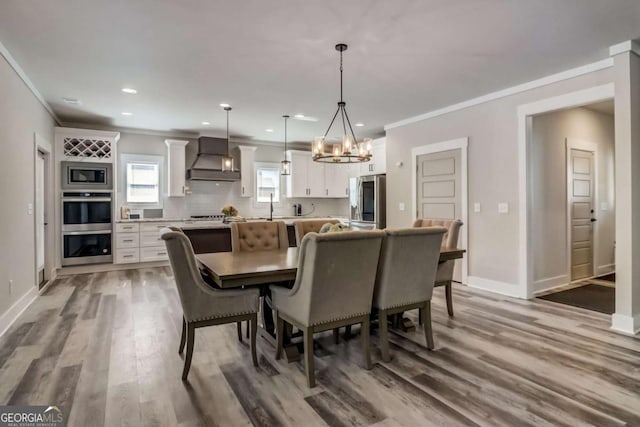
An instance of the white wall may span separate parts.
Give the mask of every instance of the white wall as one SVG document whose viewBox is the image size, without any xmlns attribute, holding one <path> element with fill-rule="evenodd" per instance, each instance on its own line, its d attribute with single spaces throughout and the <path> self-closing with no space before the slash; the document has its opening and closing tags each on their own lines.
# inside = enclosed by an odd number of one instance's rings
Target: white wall
<svg viewBox="0 0 640 427">
<path fill-rule="evenodd" d="M 566 150 L 566 138 L 585 141 L 597 144 L 598 178 L 596 189 L 600 206 L 595 206 L 597 222 L 593 224 L 598 233 L 599 249 L 595 255 L 597 274 L 604 274 L 614 270 L 615 214 L 614 156 L 614 116 L 582 108 L 575 108 L 533 116 L 531 139 L 531 182 L 532 202 L 531 219 L 532 235 L 534 291 L 539 291 L 570 282 L 570 273 L 567 268 L 569 255 L 566 250 L 567 239 Z M 607 209 L 601 210 L 602 203 L 607 203 Z"/>
<path fill-rule="evenodd" d="M 193 194 L 183 197 L 173 198 L 163 197 L 164 216 L 172 218 L 183 218 L 192 215 L 218 214 L 223 206 L 227 204 L 233 204 L 242 216 L 269 216 L 268 205 L 256 205 L 254 199 L 240 197 L 241 182 L 215 182 L 193 181 L 188 183 Z M 167 148 L 164 141 L 167 137 L 163 136 L 140 134 L 122 131 L 118 147 L 118 155 L 131 154 L 159 155 L 165 157 L 164 170 L 167 171 Z M 292 215 L 292 204 L 303 204 L 303 213 L 310 212 L 315 205 L 315 210 L 312 215 L 348 215 L 348 204 L 347 199 L 289 199 L 281 195 L 281 202 L 274 206 L 274 215 Z M 255 162 L 269 162 L 278 163 L 284 157 L 281 147 L 265 145 L 257 145 L 255 156 Z M 195 139 L 171 137 L 175 139 L 188 140 L 192 142 L 187 147 L 187 167 L 193 162 L 196 154 L 196 149 Z M 239 145 L 252 145 L 249 143 L 231 141 L 230 148 L 232 155 L 236 157 L 237 168 L 239 153 L 235 147 Z M 120 191 L 117 198 L 117 211 L 125 198 Z"/>
<path fill-rule="evenodd" d="M 2 204 L 0 211 L 0 234 L 2 238 L 0 242 L 0 318 L 23 296 L 35 288 L 35 261 L 34 216 L 27 213 L 27 205 L 34 202 L 34 131 L 53 145 L 53 134 L 54 120 L 2 56 L 0 56 L 0 153 L 0 200 Z M 13 280 L 12 293 L 9 288 L 9 280 Z M 4 325 L 0 325 L 0 331 Z"/>
<path fill-rule="evenodd" d="M 410 154 L 413 147 L 465 137 L 469 138 L 468 158 L 469 162 L 469 206 L 476 202 L 481 204 L 481 213 L 469 212 L 468 236 L 469 283 L 508 294 L 522 296 L 526 295 L 526 285 L 519 282 L 519 243 L 518 136 L 517 106 L 535 101 L 611 82 L 613 78 L 611 67 L 602 70 L 537 88 L 424 120 L 387 130 L 387 220 L 390 227 L 410 226 L 413 213 L 409 210 L 399 211 L 399 203 L 411 206 L 412 198 L 411 190 L 414 173 L 408 165 L 412 164 Z M 499 202 L 509 203 L 509 214 L 499 214 L 497 208 Z M 403 162 L 404 166 L 397 167 L 398 162 Z"/>
</svg>

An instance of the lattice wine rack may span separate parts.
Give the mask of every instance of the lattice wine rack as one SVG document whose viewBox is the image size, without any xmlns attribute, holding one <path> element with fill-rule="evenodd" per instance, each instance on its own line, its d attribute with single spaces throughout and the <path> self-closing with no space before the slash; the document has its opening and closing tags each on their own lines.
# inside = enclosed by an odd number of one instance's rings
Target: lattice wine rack
<svg viewBox="0 0 640 427">
<path fill-rule="evenodd" d="M 105 139 L 89 138 L 65 137 L 63 146 L 64 148 L 64 156 L 72 157 L 98 158 L 103 159 L 110 159 L 112 154 L 112 141 Z"/>
</svg>

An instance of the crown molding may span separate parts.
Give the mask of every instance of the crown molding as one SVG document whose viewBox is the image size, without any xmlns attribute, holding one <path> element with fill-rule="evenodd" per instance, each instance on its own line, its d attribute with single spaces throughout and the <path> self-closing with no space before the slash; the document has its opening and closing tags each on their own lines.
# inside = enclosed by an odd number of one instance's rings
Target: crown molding
<svg viewBox="0 0 640 427">
<path fill-rule="evenodd" d="M 613 58 L 606 58 L 606 59 L 582 66 L 554 74 L 528 82 L 488 94 L 426 113 L 388 124 L 384 126 L 385 131 L 395 128 L 418 122 L 485 103 L 548 85 L 605 69 L 609 68 L 613 66 Z"/>
<path fill-rule="evenodd" d="M 7 62 L 10 66 L 21 79 L 27 87 L 55 121 L 57 125 L 61 125 L 62 123 L 50 106 L 32 82 L 24 71 L 13 57 L 5 46 L 0 41 L 0 54 Z"/>
<path fill-rule="evenodd" d="M 612 56 L 627 52 L 632 52 L 639 56 L 640 56 L 640 43 L 634 40 L 628 40 L 621 43 L 614 45 L 609 48 L 609 55 Z"/>
</svg>

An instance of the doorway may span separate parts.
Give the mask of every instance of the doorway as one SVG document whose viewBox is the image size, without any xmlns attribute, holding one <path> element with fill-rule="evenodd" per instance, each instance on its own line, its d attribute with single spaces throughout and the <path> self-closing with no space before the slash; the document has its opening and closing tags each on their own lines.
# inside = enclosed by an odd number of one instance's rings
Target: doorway
<svg viewBox="0 0 640 427">
<path fill-rule="evenodd" d="M 414 173 L 412 198 L 413 204 L 413 219 L 424 218 L 453 220 L 458 219 L 462 220 L 463 225 L 460 231 L 458 247 L 467 249 L 468 208 L 467 155 L 468 137 L 454 140 L 440 142 L 417 147 L 412 149 L 412 164 Z M 466 257 L 455 262 L 453 281 L 466 284 L 468 275 L 468 261 Z"/>
<path fill-rule="evenodd" d="M 53 231 L 50 225 L 52 213 L 52 198 L 51 187 L 52 181 L 51 146 L 49 142 L 36 133 L 34 137 L 34 204 L 33 208 L 34 222 L 35 272 L 35 283 L 38 291 L 42 291 L 48 284 L 52 278 L 52 245 Z"/>
<path fill-rule="evenodd" d="M 533 115 L 530 128 L 531 154 L 530 158 L 532 209 L 530 213 L 532 230 L 537 230 L 532 236 L 534 295 L 544 299 L 609 314 L 615 311 L 615 283 L 608 280 L 601 280 L 600 276 L 610 277 L 615 271 L 615 210 L 614 153 L 615 143 L 613 101 L 608 101 Z"/>
</svg>

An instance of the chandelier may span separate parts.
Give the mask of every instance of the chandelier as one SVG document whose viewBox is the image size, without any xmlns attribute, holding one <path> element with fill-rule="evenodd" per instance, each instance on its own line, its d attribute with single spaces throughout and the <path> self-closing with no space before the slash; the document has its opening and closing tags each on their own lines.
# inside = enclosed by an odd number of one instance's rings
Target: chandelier
<svg viewBox="0 0 640 427">
<path fill-rule="evenodd" d="M 361 142 L 357 142 L 353 129 L 346 110 L 346 104 L 343 100 L 343 53 L 349 47 L 345 44 L 341 43 L 335 46 L 335 49 L 340 52 L 340 100 L 338 103 L 338 108 L 335 113 L 324 136 L 315 138 L 312 147 L 312 156 L 314 161 L 328 163 L 351 163 L 366 162 L 370 160 L 372 156 L 372 146 L 370 138 L 364 138 Z M 341 143 L 331 143 L 327 141 L 327 136 L 331 129 L 339 114 L 341 118 L 343 134 Z"/>
</svg>

